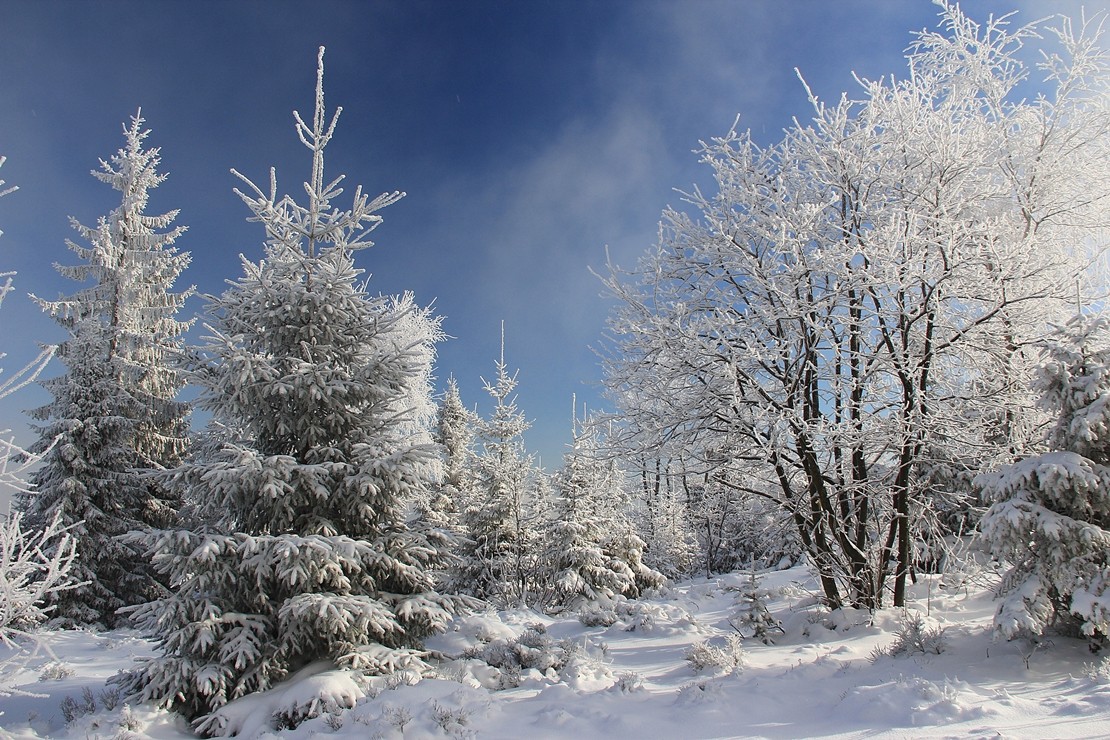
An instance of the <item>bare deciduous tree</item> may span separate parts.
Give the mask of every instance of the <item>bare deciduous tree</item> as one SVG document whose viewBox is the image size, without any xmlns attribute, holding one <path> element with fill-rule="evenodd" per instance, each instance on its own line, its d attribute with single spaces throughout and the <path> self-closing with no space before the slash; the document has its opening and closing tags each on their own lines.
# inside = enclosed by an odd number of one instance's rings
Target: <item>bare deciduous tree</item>
<svg viewBox="0 0 1110 740">
<path fill-rule="evenodd" d="M 612 316 L 606 382 L 631 423 L 630 438 L 639 449 L 664 448 L 683 455 L 687 471 L 702 471 L 750 495 L 766 498 L 790 514 L 831 606 L 881 607 L 889 587 L 894 605 L 903 605 L 919 538 L 916 523 L 930 506 L 932 465 L 983 467 L 1009 460 L 1035 438 L 1021 408 L 1034 355 L 1028 348 L 1050 319 L 1073 307 L 1077 281 L 1100 245 L 1108 194 L 1107 60 L 1089 23 L 1076 30 L 1066 21 L 1053 31 L 1063 51 L 1044 57 L 1047 93 L 1032 100 L 1019 97 L 1018 87 L 1028 76 L 1016 52 L 1042 36 L 1031 26 L 1011 30 L 1005 17 L 979 26 L 954 6 L 943 7 L 943 32 L 921 32 L 907 53 L 911 73 L 904 79 L 859 80 L 863 96 L 828 105 L 811 95 L 813 120 L 795 124 L 778 144 L 764 148 L 736 130 L 703 146 L 702 158 L 715 171 L 716 194 L 684 193 L 698 216 L 667 210 L 658 245 L 631 274 L 612 266 L 606 285 L 619 303 Z"/>
</svg>

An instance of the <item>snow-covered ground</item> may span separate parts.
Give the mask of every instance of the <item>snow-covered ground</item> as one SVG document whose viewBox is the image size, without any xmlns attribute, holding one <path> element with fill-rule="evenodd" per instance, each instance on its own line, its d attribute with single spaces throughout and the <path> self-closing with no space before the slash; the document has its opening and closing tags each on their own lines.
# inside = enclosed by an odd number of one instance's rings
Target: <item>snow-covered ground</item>
<svg viewBox="0 0 1110 740">
<path fill-rule="evenodd" d="M 741 574 L 689 581 L 671 587 L 663 596 L 629 606 L 612 626 L 585 626 L 576 618 L 552 619 L 532 612 L 516 611 L 475 615 L 456 621 L 454 629 L 429 645 L 449 656 L 468 655 L 443 663 L 443 677 L 411 682 L 378 680 L 351 709 L 332 711 L 277 735 L 291 737 L 425 738 L 446 737 L 503 738 L 844 738 L 1110 737 L 1110 663 L 1090 654 L 1083 642 L 1058 637 L 1032 651 L 1029 642 L 992 640 L 990 584 L 936 576 L 923 578 L 914 588 L 910 613 L 827 612 L 817 605 L 814 583 L 805 568 L 763 574 L 759 585 L 785 630 L 770 646 L 746 639 L 740 669 L 696 669 L 687 656 L 703 640 L 727 654 L 730 623 L 749 578 Z M 104 680 L 138 657 L 151 655 L 151 644 L 130 632 L 59 632 L 46 635 L 56 657 L 38 656 L 14 679 L 17 687 L 40 696 L 0 698 L 0 737 L 190 738 L 185 723 L 162 711 L 115 706 Z M 927 653 L 888 654 L 906 620 L 917 617 L 932 636 Z M 250 735 L 264 735 L 274 697 L 256 697 L 234 715 Z M 337 690 L 336 681 L 324 672 L 289 689 L 311 698 L 314 686 Z M 90 698 L 97 711 L 82 714 Z"/>
</svg>

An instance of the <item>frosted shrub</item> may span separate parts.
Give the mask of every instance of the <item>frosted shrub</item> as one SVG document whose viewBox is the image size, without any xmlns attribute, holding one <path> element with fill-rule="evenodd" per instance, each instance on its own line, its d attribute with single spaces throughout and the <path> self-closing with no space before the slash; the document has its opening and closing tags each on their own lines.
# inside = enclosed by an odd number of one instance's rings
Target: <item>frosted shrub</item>
<svg viewBox="0 0 1110 740">
<path fill-rule="evenodd" d="M 644 690 L 643 681 L 643 676 L 635 671 L 629 671 L 619 675 L 617 679 L 616 685 L 620 692 L 626 694 L 639 692 Z"/>
<path fill-rule="evenodd" d="M 384 707 L 382 711 L 381 722 L 395 726 L 402 735 L 404 735 L 405 727 L 412 722 L 413 716 L 410 710 L 406 706 L 393 705 L 391 704 Z"/>
<path fill-rule="evenodd" d="M 67 527 L 62 527 L 56 517 L 45 529 L 31 534 L 22 529 L 22 516 L 17 513 L 0 522 L 0 644 L 18 648 L 14 655 L 5 661 L 0 661 L 0 696 L 26 693 L 10 688 L 10 679 L 27 665 L 44 647 L 31 630 L 47 618 L 52 608 L 43 604 L 47 596 L 74 588 L 69 576 L 75 557 L 75 545 Z"/>
<path fill-rule="evenodd" d="M 132 714 L 131 706 L 125 705 L 121 710 L 118 722 L 120 730 L 120 737 L 125 738 L 129 737 L 128 733 L 138 733 L 143 727 L 142 722 Z M 113 708 L 106 705 L 104 707 L 110 711 Z"/>
<path fill-rule="evenodd" d="M 273 724 L 277 730 L 290 730 L 294 729 L 307 720 L 324 715 L 329 718 L 341 715 L 344 710 L 351 709 L 354 704 L 341 698 L 328 697 L 319 700 L 300 703 L 294 703 L 278 709 L 273 715 Z"/>
<path fill-rule="evenodd" d="M 1085 665 L 1083 669 L 1083 674 L 1094 682 L 1102 684 L 1110 684 L 1110 655 Z"/>
<path fill-rule="evenodd" d="M 80 697 L 65 696 L 60 703 L 60 711 L 68 724 L 82 717 L 98 713 L 98 703 L 103 711 L 110 712 L 120 706 L 120 694 L 118 690 L 106 688 L 95 695 L 88 686 L 82 688 Z M 132 714 L 130 706 L 122 705 L 117 723 L 123 733 L 116 737 L 128 737 L 127 732 L 138 732 L 141 728 L 141 722 Z M 39 680 L 61 680 L 73 675 L 74 671 L 64 664 L 54 662 L 48 665 L 48 669 L 53 669 L 53 676 L 49 679 L 43 677 L 47 671 L 40 675 Z"/>
<path fill-rule="evenodd" d="M 66 722 L 71 723 L 79 718 L 96 712 L 96 700 L 91 690 L 86 686 L 82 691 L 80 700 L 72 696 L 66 696 L 62 701 L 60 705 L 60 710 Z"/>
<path fill-rule="evenodd" d="M 558 672 L 569 662 L 577 647 L 574 642 L 564 641 L 556 642 L 548 635 L 542 625 L 532 625 L 514 639 L 497 638 L 482 646 L 468 651 L 464 657 L 477 658 L 502 672 L 501 688 L 512 688 L 519 685 L 521 671 L 533 669 L 543 673 L 550 670 Z"/>
<path fill-rule="evenodd" d="M 730 634 L 725 637 L 723 642 L 710 640 L 703 640 L 693 644 L 685 657 L 695 672 L 709 671 L 732 673 L 743 667 L 745 659 L 741 636 L 734 634 Z"/>
<path fill-rule="evenodd" d="M 74 540 L 70 533 L 71 527 L 62 527 L 57 517 L 46 527 L 33 533 L 23 530 L 21 513 L 14 513 L 0 523 L 0 641 L 10 644 L 13 637 L 26 637 L 25 629 L 38 624 L 48 617 L 50 610 L 42 605 L 47 596 L 72 589 L 73 585 L 68 582 L 68 575 L 76 557 Z"/>
<path fill-rule="evenodd" d="M 467 727 L 471 719 L 469 710 L 461 707 L 448 707 L 435 700 L 432 704 L 432 718 L 445 734 L 451 737 L 461 737 L 468 733 Z"/>
<path fill-rule="evenodd" d="M 617 622 L 619 618 L 616 610 L 611 602 L 606 604 L 596 602 L 583 606 L 578 613 L 578 620 L 583 626 L 590 627 L 600 626 L 607 627 L 612 625 Z"/>
<path fill-rule="evenodd" d="M 568 639 L 556 641 L 547 634 L 542 624 L 530 625 L 520 636 L 511 639 L 497 638 L 485 644 L 467 650 L 462 657 L 481 660 L 500 671 L 500 689 L 519 687 L 524 671 L 535 671 L 550 678 L 558 674 L 566 678 L 577 669 L 598 659 L 606 653 L 606 646 L 588 641 L 582 642 Z"/>
<path fill-rule="evenodd" d="M 67 663 L 56 661 L 49 661 L 41 670 L 38 677 L 38 682 L 59 681 L 68 678 L 74 675 L 74 671 Z"/>
<path fill-rule="evenodd" d="M 686 610 L 675 604 L 663 604 L 618 598 L 607 604 L 598 604 L 579 613 L 579 621 L 586 626 L 609 626 L 626 631 L 652 632 L 667 629 L 682 629 L 696 624 L 696 619 Z"/>
<path fill-rule="evenodd" d="M 939 655 L 947 649 L 946 629 L 938 627 L 931 628 L 926 626 L 924 619 L 919 615 L 915 615 L 911 618 L 907 614 L 903 619 L 893 642 L 885 648 L 877 648 L 871 655 L 872 662 L 881 657 L 899 658 L 915 654 L 932 654 Z"/>
<path fill-rule="evenodd" d="M 671 617 L 661 605 L 644 603 L 628 603 L 626 609 L 619 610 L 618 613 L 624 626 L 625 631 L 651 632 L 656 630 L 659 624 L 665 621 L 670 621 Z M 692 621 L 693 617 L 686 613 L 682 618 L 688 618 Z"/>
<path fill-rule="evenodd" d="M 110 711 L 114 710 L 120 701 L 120 694 L 117 689 L 109 688 L 105 688 L 99 693 L 98 697 L 101 705 L 105 710 Z M 125 706 L 125 710 L 129 711 Z"/>
</svg>

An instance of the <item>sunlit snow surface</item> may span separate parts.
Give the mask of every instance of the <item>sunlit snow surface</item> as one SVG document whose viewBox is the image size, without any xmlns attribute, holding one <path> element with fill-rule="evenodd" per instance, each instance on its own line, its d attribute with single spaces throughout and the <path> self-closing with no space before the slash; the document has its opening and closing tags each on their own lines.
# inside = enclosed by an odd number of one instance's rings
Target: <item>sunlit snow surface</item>
<svg viewBox="0 0 1110 740">
<path fill-rule="evenodd" d="M 1033 651 L 1028 643 L 992 640 L 991 577 L 981 575 L 965 581 L 953 576 L 924 576 L 914 588 L 912 608 L 930 629 L 945 628 L 942 653 L 876 657 L 876 650 L 890 646 L 905 616 L 896 609 L 875 616 L 854 612 L 827 613 L 817 605 L 815 583 L 804 568 L 764 574 L 759 586 L 772 594 L 771 609 L 786 629 L 773 646 L 746 640 L 744 666 L 734 673 L 695 670 L 685 656 L 698 641 L 724 642 L 747 576 L 740 574 L 684 582 L 643 603 L 610 627 L 585 627 L 574 617 L 554 619 L 522 610 L 466 616 L 429 646 L 451 657 L 480 651 L 483 645 L 514 639 L 531 626 L 555 642 L 575 646 L 559 670 L 526 669 L 507 682 L 503 673 L 472 657 L 444 663 L 444 678 L 366 687 L 365 696 L 336 674 L 307 670 L 299 683 L 233 707 L 232 715 L 247 737 L 459 738 L 787 738 L 1110 737 L 1110 664 L 1089 653 L 1084 643 L 1057 637 Z M 170 714 L 142 707 L 102 709 L 105 679 L 137 657 L 151 655 L 151 644 L 131 632 L 57 632 L 46 636 L 56 656 L 38 655 L 13 681 L 20 690 L 45 696 L 0 697 L 0 737 L 190 738 L 187 725 Z M 280 701 L 309 702 L 330 692 L 355 705 L 308 720 L 294 730 L 270 731 L 269 715 Z M 81 705 L 87 687 L 99 709 L 65 724 L 61 701 L 71 695 Z"/>
</svg>

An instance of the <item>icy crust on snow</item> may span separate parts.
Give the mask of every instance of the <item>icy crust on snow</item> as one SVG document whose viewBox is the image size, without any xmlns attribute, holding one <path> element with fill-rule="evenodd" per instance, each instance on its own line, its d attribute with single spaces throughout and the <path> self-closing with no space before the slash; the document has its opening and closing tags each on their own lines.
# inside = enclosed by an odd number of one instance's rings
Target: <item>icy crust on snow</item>
<svg viewBox="0 0 1110 740">
<path fill-rule="evenodd" d="M 770 643 L 744 639 L 739 667 L 697 667 L 689 657 L 700 642 L 725 648 L 745 607 L 747 573 L 683 582 L 652 598 L 626 604 L 627 613 L 612 624 L 587 626 L 576 615 L 546 616 L 527 609 L 476 613 L 452 619 L 447 631 L 425 644 L 436 675 L 422 677 L 413 670 L 369 678 L 317 662 L 272 689 L 226 704 L 209 730 L 246 738 L 499 738 L 542 737 L 546 739 L 765 737 L 885 738 L 974 736 L 1059 737 L 1105 736 L 1110 728 L 1110 663 L 1090 654 L 1084 641 L 1052 636 L 1051 644 L 998 640 L 992 628 L 993 584 L 989 573 L 962 580 L 949 576 L 923 576 L 912 590 L 909 610 L 830 612 L 820 605 L 812 572 L 800 567 L 760 574 L 759 589 L 771 614 L 783 626 Z M 148 705 L 107 707 L 100 696 L 110 675 L 153 653 L 153 645 L 131 633 L 48 632 L 43 635 L 58 656 L 25 666 L 13 680 L 44 697 L 14 697 L 0 701 L 0 736 L 20 738 L 138 737 L 173 740 L 192 737 L 186 722 Z M 69 697 L 81 711 L 67 722 L 59 707 Z M 95 708 L 83 713 L 83 689 L 88 689 Z"/>
</svg>

